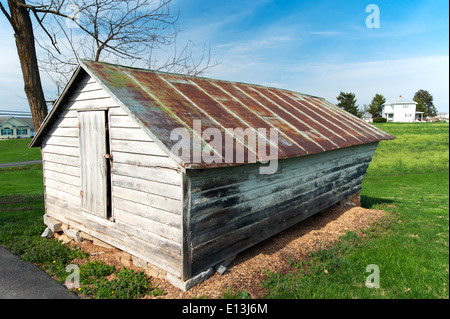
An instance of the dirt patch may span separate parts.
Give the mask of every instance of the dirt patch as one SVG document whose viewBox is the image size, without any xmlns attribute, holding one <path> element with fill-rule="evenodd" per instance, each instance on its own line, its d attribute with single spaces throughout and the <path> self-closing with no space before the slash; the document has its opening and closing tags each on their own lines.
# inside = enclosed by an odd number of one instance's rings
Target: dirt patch
<svg viewBox="0 0 450 319">
<path fill-rule="evenodd" d="M 123 267 L 137 271 L 144 270 L 137 267 L 132 263 L 131 255 L 128 254 L 118 249 L 114 248 L 107 248 L 95 245 L 89 240 L 84 240 L 80 243 L 76 243 L 72 240 L 68 245 L 72 247 L 76 246 L 81 248 L 84 252 L 88 252 L 89 256 L 87 260 L 83 259 L 79 260 L 74 260 L 73 263 L 78 264 L 82 264 L 88 262 L 97 261 L 101 261 L 108 265 L 114 265 L 118 271 L 120 269 Z"/>
<path fill-rule="evenodd" d="M 309 253 L 318 249 L 327 247 L 335 242 L 348 231 L 355 231 L 370 227 L 377 220 L 385 216 L 385 212 L 380 210 L 371 210 L 360 207 L 343 207 L 339 205 L 335 205 L 330 208 L 307 219 L 268 239 L 252 247 L 237 255 L 236 259 L 228 266 L 226 272 L 222 275 L 216 273 L 207 280 L 185 292 L 179 290 L 163 279 L 157 278 L 151 278 L 152 282 L 164 290 L 164 296 L 157 297 L 170 299 L 203 297 L 208 298 L 221 298 L 225 290 L 236 291 L 247 291 L 253 299 L 260 297 L 263 292 L 260 283 L 264 276 L 265 271 L 271 271 L 284 273 L 293 270 L 289 263 L 293 259 L 300 260 L 307 257 Z M 128 263 L 128 257 L 117 249 L 109 249 L 93 245 L 90 241 L 86 241 L 77 245 L 91 254 L 89 260 L 101 260 L 108 264 L 113 264 L 119 268 Z M 136 270 L 140 269 L 131 264 L 126 267 Z"/>
</svg>

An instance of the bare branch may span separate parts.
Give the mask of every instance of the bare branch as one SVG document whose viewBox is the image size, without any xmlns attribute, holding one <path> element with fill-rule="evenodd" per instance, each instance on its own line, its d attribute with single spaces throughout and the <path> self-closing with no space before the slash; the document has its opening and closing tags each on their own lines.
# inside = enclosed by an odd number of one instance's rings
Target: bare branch
<svg viewBox="0 0 450 319">
<path fill-rule="evenodd" d="M 34 9 L 31 9 L 36 19 L 41 27 L 50 39 L 52 43 L 52 45 L 55 49 L 57 52 L 61 54 L 58 47 L 57 48 L 57 43 L 55 38 L 51 36 L 49 32 L 47 30 L 42 23 L 42 21 L 39 17 Z"/>
<path fill-rule="evenodd" d="M 152 50 L 148 59 L 148 67 L 155 70 L 178 73 L 196 76 L 204 73 L 209 69 L 215 67 L 221 63 L 217 61 L 213 63 L 211 61 L 211 50 L 209 46 L 208 51 L 204 45 L 200 58 L 196 61 L 193 55 L 192 48 L 195 48 L 195 44 L 191 41 L 188 41 L 179 54 L 177 52 L 177 47 L 175 43 L 174 50 L 174 54 L 166 59 L 165 63 L 157 64 L 157 62 L 153 62 L 152 54 Z"/>
<path fill-rule="evenodd" d="M 211 49 L 205 46 L 194 55 L 197 48 L 191 40 L 183 46 L 181 51 L 177 50 L 176 40 L 179 32 L 177 25 L 179 17 L 179 11 L 174 13 L 170 6 L 172 0 L 29 0 L 23 6 L 32 12 L 44 34 L 49 38 L 50 42 L 42 38 L 39 41 L 39 48 L 45 53 L 40 59 L 40 67 L 46 74 L 51 75 L 53 81 L 59 85 L 64 84 L 67 76 L 76 66 L 80 57 L 96 61 L 107 61 L 119 64 L 123 63 L 149 68 L 193 75 L 198 75 L 219 64 L 211 62 Z M 76 14 L 68 13 L 68 6 L 76 6 Z M 158 52 L 165 58 L 155 58 Z M 67 27 L 67 20 L 74 26 Z"/>
</svg>

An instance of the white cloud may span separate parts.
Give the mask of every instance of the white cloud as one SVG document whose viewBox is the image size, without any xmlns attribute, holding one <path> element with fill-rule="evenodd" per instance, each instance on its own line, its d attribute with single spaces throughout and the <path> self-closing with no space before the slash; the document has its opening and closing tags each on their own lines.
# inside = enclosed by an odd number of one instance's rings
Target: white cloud
<svg viewBox="0 0 450 319">
<path fill-rule="evenodd" d="M 396 99 L 400 94 L 411 99 L 419 89 L 427 90 L 434 96 L 434 104 L 440 112 L 449 112 L 449 56 L 434 56 L 351 63 L 326 63 L 318 62 L 296 65 L 289 61 L 276 60 L 272 61 L 245 54 L 235 54 L 231 56 L 229 54 L 222 64 L 210 70 L 206 76 L 233 81 L 239 81 L 277 87 L 322 97 L 333 103 L 337 103 L 336 99 L 340 91 L 355 93 L 361 108 L 365 104 L 369 104 L 376 93 L 384 95 L 387 100 Z"/>
<path fill-rule="evenodd" d="M 441 111 L 448 112 L 449 108 L 449 56 L 430 56 L 428 57 L 421 57 L 391 60 L 336 64 L 318 63 L 295 67 L 291 74 L 293 83 L 288 87 L 295 90 L 323 97 L 336 104 L 336 97 L 340 91 L 355 92 L 360 106 L 368 104 L 376 93 L 382 94 L 389 100 L 401 95 L 412 99 L 416 91 L 420 89 L 428 90 L 434 97 L 435 106 Z"/>
<path fill-rule="evenodd" d="M 309 33 L 313 35 L 328 36 L 336 36 L 342 34 L 342 32 L 338 31 L 312 31 Z"/>
</svg>

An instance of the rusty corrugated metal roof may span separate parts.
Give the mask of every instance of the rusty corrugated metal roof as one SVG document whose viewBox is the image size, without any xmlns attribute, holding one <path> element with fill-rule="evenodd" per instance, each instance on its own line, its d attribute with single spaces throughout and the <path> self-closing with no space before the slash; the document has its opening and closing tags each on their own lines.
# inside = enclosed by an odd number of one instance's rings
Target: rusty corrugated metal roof
<svg viewBox="0 0 450 319">
<path fill-rule="evenodd" d="M 234 165 L 239 163 L 227 163 L 225 136 L 232 137 L 237 135 L 235 128 L 250 129 L 260 138 L 258 145 L 267 145 L 267 154 L 270 145 L 277 147 L 279 159 L 289 158 L 328 151 L 341 148 L 395 138 L 321 98 L 285 90 L 254 85 L 145 70 L 98 62 L 83 61 L 81 66 L 105 88 L 143 127 L 147 128 L 166 150 L 170 150 L 179 141 L 170 139 L 172 130 L 183 127 L 193 136 L 193 120 L 201 120 L 202 131 L 208 128 L 218 128 L 222 135 L 222 148 L 215 148 L 216 163 L 192 163 L 194 146 L 191 140 L 189 158 L 175 157 L 184 166 L 190 168 L 201 168 Z M 244 152 L 255 154 L 257 161 L 267 160 L 266 156 L 258 156 L 255 146 L 244 141 Z M 269 139 L 269 128 L 278 128 L 278 140 L 274 142 Z M 214 144 L 203 136 L 202 146 Z M 233 152 L 237 151 L 243 146 L 234 144 Z M 266 134 L 257 133 L 257 129 L 266 129 Z"/>
</svg>

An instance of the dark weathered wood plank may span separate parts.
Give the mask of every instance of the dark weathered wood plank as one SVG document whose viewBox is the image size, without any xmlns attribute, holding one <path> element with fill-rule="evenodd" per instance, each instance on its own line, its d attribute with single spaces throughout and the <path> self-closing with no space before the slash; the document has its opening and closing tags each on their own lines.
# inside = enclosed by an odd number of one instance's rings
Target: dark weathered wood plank
<svg viewBox="0 0 450 319">
<path fill-rule="evenodd" d="M 231 257 L 244 250 L 311 216 L 336 203 L 348 196 L 360 190 L 360 181 L 356 182 L 351 182 L 346 191 L 338 193 L 337 195 L 331 196 L 327 193 L 322 196 L 318 197 L 310 203 L 303 203 L 298 206 L 289 208 L 275 215 L 270 215 L 267 218 L 259 219 L 250 227 L 240 227 L 238 231 L 233 232 L 223 237 L 208 243 L 208 244 L 193 250 L 193 255 L 192 274 L 194 275 L 201 272 L 206 269 L 215 265 L 221 261 Z M 273 210 L 282 210 L 284 205 L 282 204 L 269 209 Z"/>
<path fill-rule="evenodd" d="M 317 188 L 310 188 L 310 190 L 290 197 L 284 197 L 283 200 L 276 201 L 268 201 L 264 204 L 255 208 L 254 204 L 241 205 L 234 211 L 231 209 L 224 213 L 233 215 L 229 220 L 225 217 L 217 220 L 222 221 L 203 231 L 192 233 L 192 243 L 193 247 L 206 243 L 212 240 L 216 240 L 218 237 L 226 235 L 236 230 L 247 227 L 260 220 L 266 218 L 279 212 L 280 207 L 288 208 L 297 206 L 303 203 L 308 203 L 327 196 L 332 196 L 336 189 L 339 190 L 339 187 L 357 179 L 362 175 L 360 171 L 343 179 L 339 180 L 322 185 Z"/>
<path fill-rule="evenodd" d="M 227 188 L 214 189 L 204 194 L 204 196 L 193 199 L 194 206 L 191 213 L 194 220 L 208 218 L 202 215 L 210 215 L 237 204 L 253 200 L 285 190 L 295 193 L 298 188 L 303 184 L 313 181 L 319 182 L 328 175 L 328 180 L 333 180 L 341 175 L 349 173 L 349 169 L 352 169 L 357 166 L 367 167 L 370 161 L 370 157 L 366 159 L 352 163 L 327 167 L 307 174 L 302 174 L 303 170 L 299 169 L 296 174 L 292 174 L 288 178 L 277 180 L 271 183 L 267 183 L 256 181 L 253 183 L 242 184 L 241 187 L 231 186 Z"/>
<path fill-rule="evenodd" d="M 180 279 L 186 280 L 192 278 L 192 271 L 191 238 L 191 231 L 190 226 L 191 220 L 190 216 L 191 206 L 191 182 L 189 176 L 183 172 L 182 179 L 182 190 L 183 196 L 182 203 L 183 201 L 182 222 L 182 245 L 183 251 L 181 256 L 182 258 L 182 278 Z"/>
<path fill-rule="evenodd" d="M 225 167 L 212 170 L 208 169 L 190 171 L 193 187 L 193 193 L 226 185 L 233 184 L 240 181 L 244 182 L 256 178 L 260 178 L 271 177 L 280 174 L 287 173 L 292 170 L 297 170 L 300 166 L 307 168 L 312 165 L 315 166 L 325 164 L 332 161 L 341 160 L 341 158 L 350 157 L 361 156 L 373 154 L 376 148 L 378 143 L 371 143 L 354 147 L 350 147 L 312 155 L 302 156 L 300 162 L 298 158 L 292 158 L 278 161 L 278 169 L 275 174 L 262 176 L 259 173 L 260 163 L 231 167 Z M 258 176 L 254 176 L 254 172 L 258 172 Z"/>
</svg>

